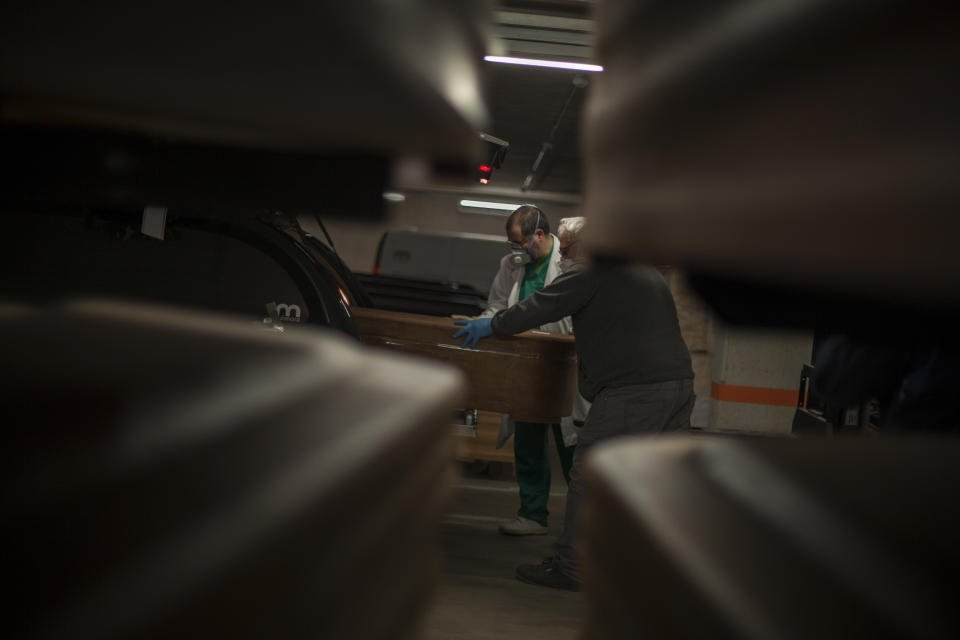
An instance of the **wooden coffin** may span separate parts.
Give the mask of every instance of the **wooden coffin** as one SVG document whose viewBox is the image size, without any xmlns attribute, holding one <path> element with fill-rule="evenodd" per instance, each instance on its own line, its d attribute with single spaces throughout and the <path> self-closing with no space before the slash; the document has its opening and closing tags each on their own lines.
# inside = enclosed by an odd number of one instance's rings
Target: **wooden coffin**
<svg viewBox="0 0 960 640">
<path fill-rule="evenodd" d="M 462 339 L 451 338 L 458 328 L 451 319 L 364 308 L 353 308 L 361 339 L 367 344 L 401 351 L 442 361 L 457 366 L 467 377 L 467 407 L 511 414 L 515 419 L 543 422 L 558 422 L 561 417 L 570 415 L 576 383 L 576 358 L 574 337 L 531 330 L 512 337 L 492 336 L 481 341 L 477 349 L 461 349 Z"/>
<path fill-rule="evenodd" d="M 627 638 L 716 639 L 770 638 L 789 639 L 960 638 L 957 537 L 960 533 L 960 507 L 955 495 L 960 476 L 960 441 L 945 438 L 809 439 L 699 437 L 680 439 L 624 439 L 600 445 L 589 456 L 584 475 L 589 498 L 582 507 L 580 553 L 586 603 L 584 638 L 602 640 Z"/>
<path fill-rule="evenodd" d="M 88 304 L 46 311 L 0 309 L 0 350 L 9 366 L 0 371 L 0 404 L 5 445 L 0 451 L 4 496 L 0 517 L 9 560 L 5 565 L 5 581 L 16 589 L 6 626 L 14 638 L 413 638 L 439 574 L 439 549 L 433 531 L 453 487 L 454 446 L 448 416 L 460 403 L 461 375 L 453 368 L 364 348 L 332 330 L 306 330 L 278 334 L 250 327 L 247 322 L 126 305 Z"/>
<path fill-rule="evenodd" d="M 955 90 L 960 47 L 956 34 L 960 7 L 907 1 L 842 3 L 817 1 L 761 2 L 654 3 L 643 0 L 608 0 L 598 7 L 594 44 L 605 71 L 592 77 L 584 124 L 585 210 L 592 250 L 605 255 L 675 264 L 732 278 L 831 292 L 956 305 L 960 288 L 960 253 L 956 252 L 960 187 L 955 175 L 960 158 L 960 92 Z M 850 250 L 868 243 L 869 251 Z"/>
<path fill-rule="evenodd" d="M 80 11 L 73 2 L 54 0 L 41 6 L 0 4 L 0 119 L 6 122 L 79 126 L 243 147 L 330 152 L 343 159 L 345 149 L 362 150 L 384 156 L 412 152 L 471 160 L 479 142 L 476 132 L 488 120 L 479 81 L 487 13 L 483 2 L 410 0 L 398 4 L 360 0 L 344 3 L 284 3 L 272 8 L 261 4 L 171 1 L 150 12 L 116 0 L 101 2 L 98 11 Z"/>
</svg>

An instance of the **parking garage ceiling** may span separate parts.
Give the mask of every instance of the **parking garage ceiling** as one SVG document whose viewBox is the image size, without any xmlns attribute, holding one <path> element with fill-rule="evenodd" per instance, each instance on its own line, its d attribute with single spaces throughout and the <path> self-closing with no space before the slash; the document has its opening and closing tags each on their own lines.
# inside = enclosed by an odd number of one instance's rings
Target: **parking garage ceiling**
<svg viewBox="0 0 960 640">
<path fill-rule="evenodd" d="M 499 188 L 571 194 L 580 194 L 581 174 L 579 141 L 581 117 L 592 74 L 588 72 L 488 63 L 485 67 L 492 118 L 490 133 L 509 142 L 510 149 L 504 166 L 495 172 L 493 184 Z M 592 1 L 576 0 L 553 2 L 504 0 L 497 3 L 494 16 L 495 26 L 491 53 L 506 56 L 591 63 L 595 62 L 592 47 Z"/>
</svg>

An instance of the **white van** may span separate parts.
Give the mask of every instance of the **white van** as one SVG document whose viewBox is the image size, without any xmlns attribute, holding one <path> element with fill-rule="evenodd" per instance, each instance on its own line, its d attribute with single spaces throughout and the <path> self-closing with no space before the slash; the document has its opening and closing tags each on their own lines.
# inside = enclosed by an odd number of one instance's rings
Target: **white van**
<svg viewBox="0 0 960 640">
<path fill-rule="evenodd" d="M 376 274 L 467 285 L 471 286 L 485 297 L 496 274 L 501 260 L 509 251 L 505 236 L 469 233 L 423 232 L 409 230 L 385 231 L 379 243 L 374 270 Z"/>
</svg>

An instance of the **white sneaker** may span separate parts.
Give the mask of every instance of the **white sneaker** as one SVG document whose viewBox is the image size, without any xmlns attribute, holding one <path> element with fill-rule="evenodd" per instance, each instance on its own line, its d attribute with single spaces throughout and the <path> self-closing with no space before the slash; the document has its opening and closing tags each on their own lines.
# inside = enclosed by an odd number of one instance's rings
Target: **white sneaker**
<svg viewBox="0 0 960 640">
<path fill-rule="evenodd" d="M 527 535 L 544 535 L 548 533 L 548 528 L 532 520 L 518 516 L 515 520 L 503 523 L 499 525 L 499 531 L 501 534 L 518 536 Z"/>
</svg>

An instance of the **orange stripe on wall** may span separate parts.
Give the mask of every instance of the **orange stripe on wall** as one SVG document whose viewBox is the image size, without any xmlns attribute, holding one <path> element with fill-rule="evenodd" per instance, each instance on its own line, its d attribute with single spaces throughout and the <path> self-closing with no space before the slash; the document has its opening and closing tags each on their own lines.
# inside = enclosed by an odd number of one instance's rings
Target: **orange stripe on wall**
<svg viewBox="0 0 960 640">
<path fill-rule="evenodd" d="M 796 407 L 798 400 L 798 391 L 796 390 L 720 384 L 711 382 L 711 396 L 719 401 L 746 403 L 763 405 Z"/>
</svg>

